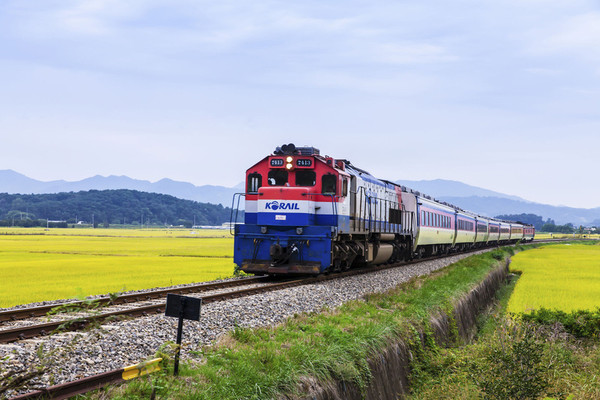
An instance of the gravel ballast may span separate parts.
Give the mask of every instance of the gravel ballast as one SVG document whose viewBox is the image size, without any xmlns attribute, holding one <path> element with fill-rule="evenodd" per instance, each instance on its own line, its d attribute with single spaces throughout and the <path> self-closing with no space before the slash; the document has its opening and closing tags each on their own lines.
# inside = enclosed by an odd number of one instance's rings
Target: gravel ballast
<svg viewBox="0 0 600 400">
<path fill-rule="evenodd" d="M 111 323 L 87 332 L 65 333 L 0 346 L 0 375 L 9 370 L 16 371 L 44 364 L 48 365 L 49 372 L 32 383 L 25 391 L 74 380 L 141 362 L 154 354 L 166 341 L 175 341 L 178 321 L 161 314 Z M 187 352 L 212 343 L 222 335 L 238 327 L 260 327 L 280 323 L 294 314 L 319 311 L 326 307 L 331 309 L 351 300 L 359 299 L 368 294 L 386 291 L 419 275 L 425 275 L 471 255 L 485 251 L 428 261 L 372 273 L 328 281 L 204 305 L 201 311 L 201 321 L 186 321 L 184 325 L 182 361 L 192 356 Z M 43 345 L 42 358 L 38 357 L 40 345 Z M 11 396 L 19 393 L 7 393 Z"/>
</svg>

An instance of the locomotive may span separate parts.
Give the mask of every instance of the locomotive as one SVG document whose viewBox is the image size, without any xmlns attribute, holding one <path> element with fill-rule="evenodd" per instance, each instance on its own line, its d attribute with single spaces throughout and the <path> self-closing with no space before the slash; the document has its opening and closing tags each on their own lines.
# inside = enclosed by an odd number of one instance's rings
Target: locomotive
<svg viewBox="0 0 600 400">
<path fill-rule="evenodd" d="M 320 155 L 320 151 L 313 147 L 297 147 L 292 143 L 276 148 L 273 154 L 267 156 L 246 171 L 246 191 L 234 196 L 233 207 L 237 218 L 242 197 L 245 203 L 244 222 L 234 224 L 234 263 L 244 272 L 260 275 L 318 274 L 343 271 L 359 265 L 374 265 L 444 254 L 493 245 L 499 245 L 534 240 L 534 226 L 480 216 L 392 182 L 376 178 L 366 171 L 355 166 L 350 161 Z"/>
</svg>

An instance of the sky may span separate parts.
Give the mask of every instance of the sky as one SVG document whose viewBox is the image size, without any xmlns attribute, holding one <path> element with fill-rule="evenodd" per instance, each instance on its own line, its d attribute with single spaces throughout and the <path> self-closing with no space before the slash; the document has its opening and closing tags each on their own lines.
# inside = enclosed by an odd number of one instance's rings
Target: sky
<svg viewBox="0 0 600 400">
<path fill-rule="evenodd" d="M 0 15 L 0 169 L 11 169 L 38 180 L 78 180 L 97 175 L 121 175 L 153 181 L 165 178 L 199 184 L 234 186 L 243 180 L 245 170 L 283 144 L 310 145 L 331 156 L 351 160 L 353 164 L 387 180 L 450 179 L 547 204 L 590 208 L 600 206 L 600 3 L 581 0 L 443 0 L 370 1 L 168 0 L 1 0 Z"/>
</svg>

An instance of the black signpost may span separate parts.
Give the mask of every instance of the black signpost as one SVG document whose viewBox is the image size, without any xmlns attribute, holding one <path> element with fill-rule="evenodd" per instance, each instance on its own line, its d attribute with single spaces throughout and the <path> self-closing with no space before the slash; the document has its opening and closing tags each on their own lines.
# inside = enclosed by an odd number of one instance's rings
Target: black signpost
<svg viewBox="0 0 600 400">
<path fill-rule="evenodd" d="M 201 299 L 199 298 L 190 297 L 173 294 L 167 294 L 167 300 L 166 304 L 165 315 L 171 317 L 179 318 L 178 325 L 177 338 L 176 342 L 177 346 L 174 363 L 174 375 L 177 376 L 179 367 L 179 356 L 181 347 L 183 324 L 184 319 L 199 321 L 200 319 Z"/>
</svg>

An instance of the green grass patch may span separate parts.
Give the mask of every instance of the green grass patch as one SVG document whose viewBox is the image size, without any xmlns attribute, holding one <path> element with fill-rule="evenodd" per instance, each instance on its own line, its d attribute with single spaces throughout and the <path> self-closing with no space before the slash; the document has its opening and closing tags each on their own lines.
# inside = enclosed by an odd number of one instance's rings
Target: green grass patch
<svg viewBox="0 0 600 400">
<path fill-rule="evenodd" d="M 467 258 L 426 277 L 417 278 L 385 294 L 372 294 L 363 301 L 351 301 L 338 309 L 293 317 L 281 326 L 257 329 L 238 328 L 215 345 L 193 351 L 195 358 L 187 364 L 184 377 L 177 379 L 164 374 L 140 380 L 133 385 L 111 390 L 110 398 L 147 399 L 155 386 L 159 386 L 162 396 L 175 399 L 261 399 L 280 398 L 285 395 L 302 395 L 302 383 L 315 379 L 319 381 L 342 380 L 353 383 L 364 390 L 371 378 L 367 360 L 398 338 L 408 338 L 417 347 L 421 346 L 415 326 L 423 328 L 426 333 L 429 317 L 434 310 L 448 308 L 453 301 L 473 288 L 513 250 L 502 249 Z"/>
</svg>

